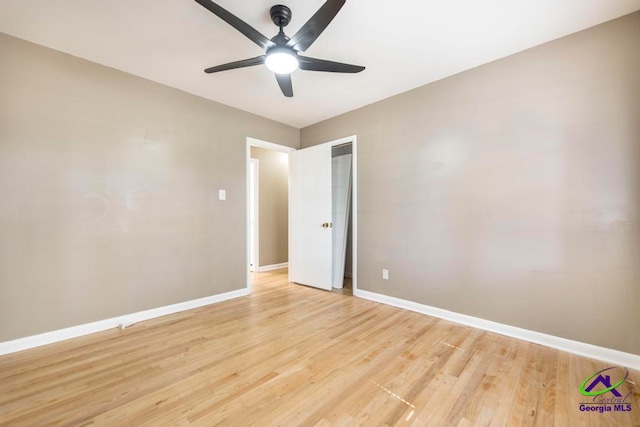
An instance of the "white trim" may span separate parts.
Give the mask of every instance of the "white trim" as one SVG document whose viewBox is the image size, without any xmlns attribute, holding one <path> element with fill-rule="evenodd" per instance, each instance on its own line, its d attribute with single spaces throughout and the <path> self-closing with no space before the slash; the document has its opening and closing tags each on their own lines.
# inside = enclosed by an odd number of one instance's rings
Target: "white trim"
<svg viewBox="0 0 640 427">
<path fill-rule="evenodd" d="M 358 291 L 357 284 L 357 237 L 358 229 L 357 225 L 358 219 L 358 187 L 357 158 L 358 158 L 357 151 L 357 136 L 354 135 L 348 138 L 352 139 L 352 198 L 351 202 L 352 210 L 352 263 L 350 275 L 352 282 L 352 290 L 354 293 Z"/>
<path fill-rule="evenodd" d="M 246 289 L 249 294 L 251 290 L 250 287 L 251 283 L 250 274 L 250 252 L 251 248 L 250 243 L 250 216 L 249 212 L 250 200 L 250 193 L 249 189 L 250 173 L 251 148 L 252 146 L 269 149 L 285 153 L 289 153 L 298 150 L 295 148 L 265 141 L 250 137 L 246 137 L 246 207 L 246 240 L 245 244 L 246 248 Z"/>
<path fill-rule="evenodd" d="M 354 288 L 354 295 L 361 298 L 448 320 L 457 323 L 542 345 L 586 357 L 634 369 L 640 371 L 640 355 L 633 354 L 559 337 L 478 318 L 414 302 L 363 290 L 358 290 Z"/>
<path fill-rule="evenodd" d="M 78 337 L 98 332 L 117 327 L 126 327 L 139 322 L 183 311 L 232 299 L 248 295 L 248 290 L 243 288 L 238 290 L 228 292 L 198 299 L 143 311 L 85 324 L 4 342 L 0 342 L 0 356 Z"/>
<path fill-rule="evenodd" d="M 250 158 L 248 163 L 255 165 L 254 180 L 249 185 L 253 184 L 254 190 L 254 200 L 250 200 L 248 206 L 249 210 L 253 202 L 253 213 L 254 219 L 253 236 L 253 248 L 250 247 L 250 255 L 249 264 L 251 269 L 251 258 L 253 258 L 254 265 L 252 270 L 257 271 L 259 264 L 259 244 L 260 246 L 259 232 L 259 159 Z M 253 249 L 253 254 L 251 254 L 251 249 Z M 251 227 L 249 223 L 249 231 Z"/>
<path fill-rule="evenodd" d="M 256 272 L 265 272 L 279 269 L 288 267 L 288 262 L 284 262 L 286 263 L 275 264 L 257 267 Z"/>
<path fill-rule="evenodd" d="M 281 152 L 288 153 L 298 150 L 295 148 L 291 147 L 270 142 L 250 137 L 247 137 L 246 139 L 248 147 L 253 146 L 259 147 Z"/>
</svg>

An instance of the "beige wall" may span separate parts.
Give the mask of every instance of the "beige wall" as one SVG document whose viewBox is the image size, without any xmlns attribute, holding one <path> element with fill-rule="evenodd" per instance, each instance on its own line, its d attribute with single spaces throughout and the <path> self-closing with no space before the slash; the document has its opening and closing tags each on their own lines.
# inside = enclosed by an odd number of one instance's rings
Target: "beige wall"
<svg viewBox="0 0 640 427">
<path fill-rule="evenodd" d="M 243 288 L 246 275 L 246 211 L 245 138 L 249 136 L 297 147 L 299 130 L 133 76 L 0 34 L 0 272 L 0 341 L 12 339 Z M 217 189 L 227 189 L 227 201 L 217 200 Z"/>
<path fill-rule="evenodd" d="M 477 68 L 301 130 L 301 142 L 304 147 L 356 133 L 358 137 L 358 284 L 360 288 L 478 317 L 640 355 L 640 97 L 640 12 Z M 391 280 L 381 281 L 381 269 L 389 267 Z"/>
<path fill-rule="evenodd" d="M 258 147 L 251 147 L 251 157 L 259 161 L 259 252 L 258 267 L 284 263 L 288 261 L 288 154 Z"/>
</svg>

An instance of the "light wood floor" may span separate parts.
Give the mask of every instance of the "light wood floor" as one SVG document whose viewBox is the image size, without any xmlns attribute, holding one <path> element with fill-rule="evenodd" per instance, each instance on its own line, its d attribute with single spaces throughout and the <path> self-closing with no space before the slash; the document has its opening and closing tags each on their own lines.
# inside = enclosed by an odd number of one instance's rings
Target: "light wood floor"
<svg viewBox="0 0 640 427">
<path fill-rule="evenodd" d="M 122 331 L 116 329 L 0 358 L 0 425 L 42 426 L 47 425 L 239 425 L 323 426 L 327 425 L 504 426 L 532 425 L 547 426 L 640 426 L 639 393 L 634 391 L 631 413 L 581 413 L 579 386 L 586 377 L 608 365 L 555 350 L 353 297 L 347 292 L 326 292 L 287 283 L 283 271 L 259 274 L 251 296 L 136 324 Z M 630 372 L 629 380 L 640 386 L 640 372 Z M 619 387 L 632 390 L 632 382 Z"/>
</svg>

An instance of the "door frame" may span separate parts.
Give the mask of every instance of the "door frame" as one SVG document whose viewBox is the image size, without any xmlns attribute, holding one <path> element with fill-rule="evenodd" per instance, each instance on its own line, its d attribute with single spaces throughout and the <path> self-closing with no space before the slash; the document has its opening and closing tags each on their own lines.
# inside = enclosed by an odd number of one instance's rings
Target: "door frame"
<svg viewBox="0 0 640 427">
<path fill-rule="evenodd" d="M 320 145 L 328 145 L 332 147 L 349 143 L 352 143 L 352 186 L 351 190 L 352 194 L 351 204 L 352 220 L 352 285 L 353 295 L 356 296 L 357 288 L 357 208 L 358 202 L 357 193 L 357 184 L 358 180 L 357 169 L 357 134 L 326 142 L 310 146 L 304 148 L 309 148 Z M 291 238 L 291 233 L 289 233 L 289 243 Z M 291 244 L 289 244 L 289 252 L 291 249 Z M 289 209 L 291 209 L 291 203 L 289 203 Z M 291 257 L 289 253 L 289 260 Z"/>
<path fill-rule="evenodd" d="M 246 137 L 245 177 L 246 185 L 245 191 L 246 195 L 246 207 L 245 211 L 246 215 L 245 224 L 246 228 L 245 251 L 245 261 L 246 289 L 251 293 L 250 261 L 251 259 L 250 249 L 251 251 L 250 238 L 251 229 L 250 222 L 250 176 L 251 146 L 263 148 L 285 153 L 289 153 L 298 150 L 295 148 L 250 137 Z M 260 241 L 257 238 L 256 243 Z M 259 210 L 259 206 L 255 207 Z M 256 264 L 258 261 L 256 258 Z"/>
<path fill-rule="evenodd" d="M 251 233 L 251 223 L 249 230 L 250 235 L 249 238 L 249 243 L 253 237 L 253 251 L 250 243 L 249 254 L 250 254 L 249 265 L 251 270 L 251 258 L 254 261 L 253 272 L 256 272 L 259 265 L 259 192 L 259 159 L 250 158 L 249 161 L 250 166 L 254 164 L 254 178 L 252 181 L 249 177 L 249 187 L 253 186 L 253 190 L 254 200 L 251 200 L 251 190 L 249 190 L 249 201 L 248 208 L 250 218 L 253 213 L 254 220 L 253 229 L 253 233 Z M 251 212 L 251 206 L 253 203 L 253 212 Z"/>
<path fill-rule="evenodd" d="M 352 200 L 351 204 L 352 216 L 352 284 L 353 294 L 355 297 L 357 290 L 357 229 L 358 184 L 357 163 L 358 154 L 357 145 L 357 135 L 349 136 L 326 142 L 324 143 L 333 146 L 345 144 L 351 142 L 352 144 Z M 245 163 L 246 189 L 246 220 L 245 262 L 246 288 L 251 293 L 250 264 L 250 230 L 249 199 L 250 195 L 249 188 L 249 182 L 251 151 L 252 146 L 269 149 L 285 153 L 289 153 L 298 150 L 295 148 L 250 137 L 246 137 L 246 159 Z"/>
</svg>

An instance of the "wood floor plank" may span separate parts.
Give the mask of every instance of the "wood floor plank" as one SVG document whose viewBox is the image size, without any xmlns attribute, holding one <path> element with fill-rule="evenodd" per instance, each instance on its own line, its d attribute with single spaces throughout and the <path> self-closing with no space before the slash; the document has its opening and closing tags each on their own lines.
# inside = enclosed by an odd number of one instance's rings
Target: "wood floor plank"
<svg viewBox="0 0 640 427">
<path fill-rule="evenodd" d="M 35 349 L 0 357 L 0 426 L 67 425 L 206 426 L 217 425 L 304 426 L 403 425 L 500 426 L 525 425 L 548 426 L 640 426 L 639 372 L 632 371 L 622 389 L 630 392 L 631 412 L 582 413 L 578 406 L 586 398 L 579 393 L 580 382 L 608 364 L 351 296 L 350 287 L 332 293 L 287 283 L 286 270 L 255 274 L 250 296 L 142 322 L 122 330 L 115 329 Z"/>
</svg>

